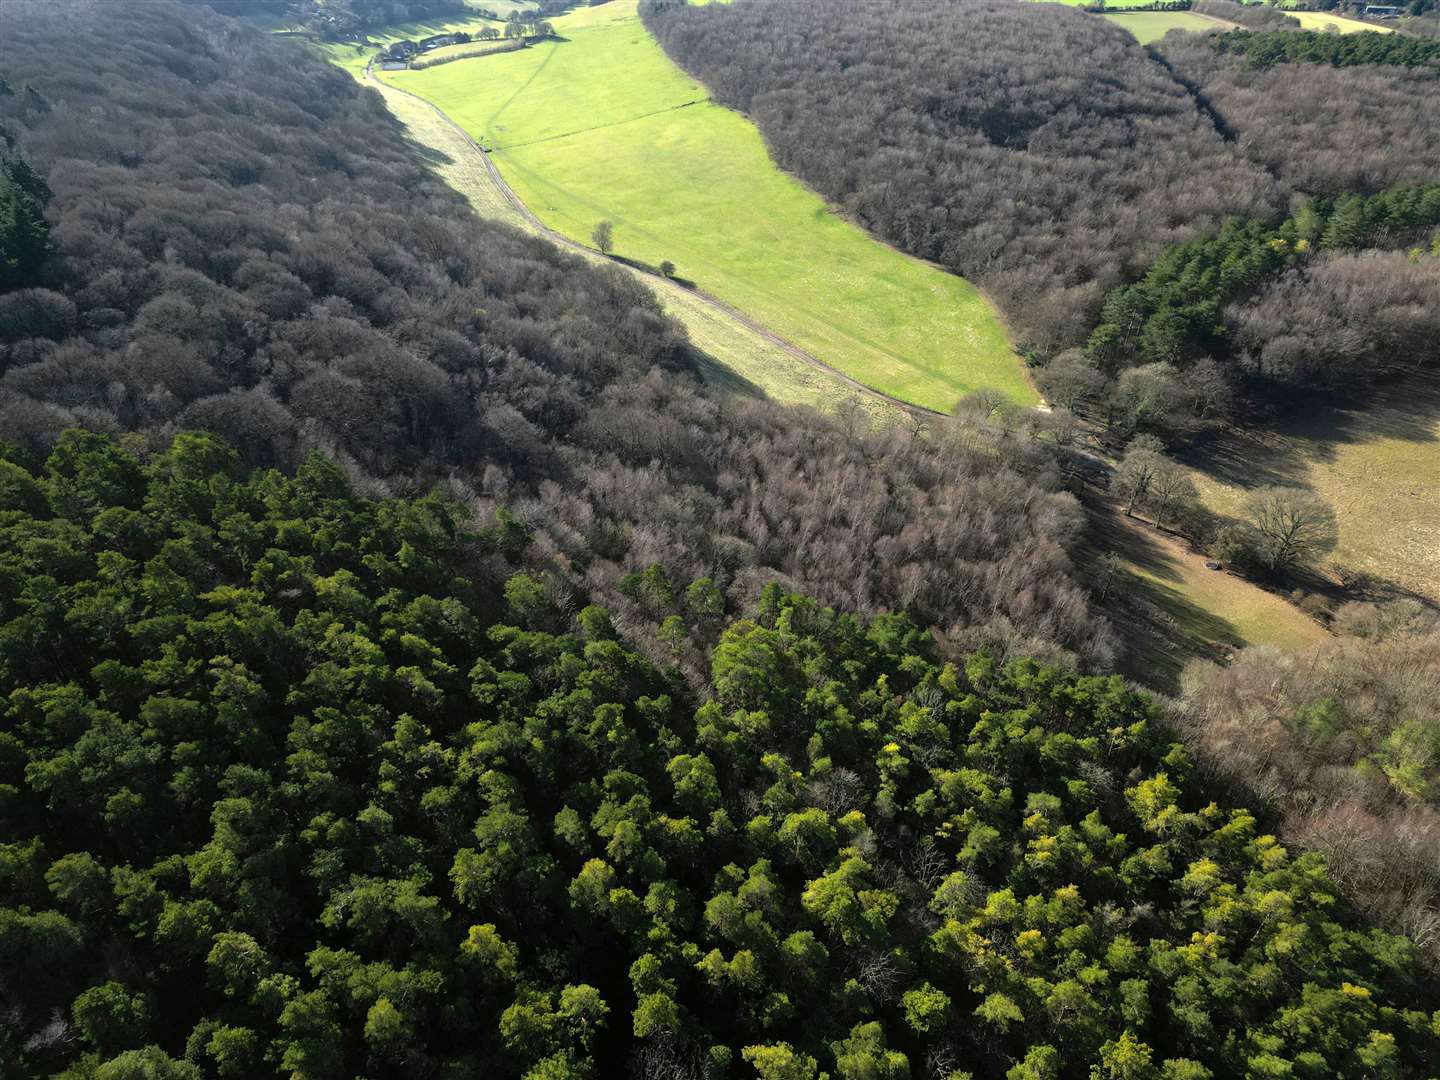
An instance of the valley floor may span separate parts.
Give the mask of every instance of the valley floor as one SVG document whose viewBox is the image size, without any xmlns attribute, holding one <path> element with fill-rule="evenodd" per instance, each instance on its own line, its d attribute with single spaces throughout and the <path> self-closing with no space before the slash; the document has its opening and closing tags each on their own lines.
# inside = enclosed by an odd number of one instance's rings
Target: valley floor
<svg viewBox="0 0 1440 1080">
<path fill-rule="evenodd" d="M 1339 524 L 1339 544 L 1330 561 L 1360 569 L 1377 581 L 1440 604 L 1440 373 L 1422 370 L 1383 385 L 1367 397 L 1344 404 L 1318 402 L 1266 426 L 1264 431 L 1227 434 L 1187 456 L 1205 503 L 1215 512 L 1236 514 L 1248 489 L 1271 484 L 1310 487 L 1335 507 Z"/>
<path fill-rule="evenodd" d="M 428 149 L 432 166 L 445 181 L 466 197 L 479 215 L 549 237 L 592 261 L 618 266 L 643 278 L 660 299 L 667 313 L 684 325 L 694 346 L 704 357 L 702 372 L 707 381 L 742 391 L 758 391 L 775 401 L 825 409 L 852 398 L 875 419 L 897 415 L 901 406 L 870 389 L 845 380 L 806 354 L 692 289 L 603 256 L 547 229 L 514 195 L 477 145 L 439 110 L 417 96 L 373 78 L 369 82 L 383 95 L 391 112 L 405 124 L 412 138 Z"/>
<path fill-rule="evenodd" d="M 614 221 L 616 254 L 653 268 L 668 259 L 678 265 L 678 274 L 846 375 L 904 401 L 946 413 L 968 391 L 990 386 L 1027 405 L 1036 400 L 999 317 L 980 292 L 963 279 L 904 255 L 874 240 L 773 164 L 757 130 L 743 117 L 710 101 L 705 89 L 674 66 L 640 23 L 633 0 L 617 0 L 555 19 L 559 41 L 542 42 L 522 51 L 383 76 L 393 84 L 429 99 L 485 146 L 507 181 L 547 227 L 583 243 L 601 219 Z"/>
<path fill-rule="evenodd" d="M 703 131 L 717 119 L 749 128 L 747 121 L 704 100 L 703 90 L 673 70 L 641 69 L 652 94 L 690 95 L 661 114 L 632 116 L 639 92 L 632 86 L 603 87 L 594 71 L 564 74 L 566 63 L 608 71 L 624 68 L 629 46 L 657 47 L 633 15 L 633 4 L 615 3 L 569 15 L 568 41 L 371 81 L 417 141 L 428 147 L 438 173 L 469 198 L 478 213 L 551 237 L 592 260 L 608 262 L 642 276 L 704 354 L 706 379 L 742 392 L 761 392 L 775 400 L 824 408 L 851 397 L 877 419 L 901 414 L 883 395 L 887 382 L 874 366 L 849 379 L 792 342 L 818 332 L 817 306 L 836 299 L 809 276 L 790 281 L 780 297 L 805 293 L 806 301 L 779 316 L 773 292 L 753 319 L 724 302 L 746 260 L 700 261 L 707 242 L 739 245 L 753 217 L 774 227 L 765 201 L 775 192 L 768 185 L 733 216 L 676 227 L 693 205 L 646 210 L 643 197 L 619 191 L 643 157 L 641 144 L 654 143 L 664 162 L 709 161 Z M 1341 516 L 1341 547 L 1335 557 L 1379 576 L 1386 566 L 1397 586 L 1434 597 L 1429 585 L 1440 578 L 1440 508 L 1422 495 L 1440 480 L 1440 384 L 1425 392 L 1385 391 L 1360 410 L 1323 409 L 1269 440 L 1233 435 L 1205 450 L 1198 480 L 1211 509 L 1235 513 L 1243 496 L 1242 481 L 1308 483 L 1334 502 Z M 1224 572 L 1212 571 L 1178 539 L 1103 506 L 1094 506 L 1098 535 L 1082 559 L 1116 553 L 1133 597 L 1113 618 L 1127 623 L 1135 654 L 1161 689 L 1172 689 L 1185 660 L 1195 656 L 1221 657 L 1248 644 L 1297 647 L 1324 637 L 1324 628 L 1280 597 Z M 852 296 L 850 312 L 831 311 L 830 334 L 844 337 L 846 322 L 886 304 L 920 322 L 930 317 L 936 283 L 905 278 L 918 269 L 972 293 L 966 282 L 895 253 L 837 218 L 765 159 L 767 171 L 812 201 L 810 224 L 818 237 L 846 234 L 846 242 L 881 251 L 906 268 L 901 276 L 876 278 L 876 300 Z M 694 247 L 696 262 L 681 269 L 722 298 L 653 273 L 661 256 L 685 258 L 668 240 L 675 235 Z M 589 216 L 602 213 L 613 216 L 622 258 L 607 259 L 587 247 Z M 585 53 L 560 51 L 606 30 Z M 914 370 L 897 376 L 902 386 L 926 385 Z M 739 294 L 751 299 L 765 291 L 753 284 Z M 346 56 L 344 66 L 363 76 L 363 66 Z"/>
</svg>

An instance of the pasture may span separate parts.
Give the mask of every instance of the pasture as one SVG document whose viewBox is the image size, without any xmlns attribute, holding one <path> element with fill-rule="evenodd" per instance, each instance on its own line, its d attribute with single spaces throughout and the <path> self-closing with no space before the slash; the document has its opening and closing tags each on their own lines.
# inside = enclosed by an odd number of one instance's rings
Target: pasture
<svg viewBox="0 0 1440 1080">
<path fill-rule="evenodd" d="M 1304 30 L 1313 31 L 1323 31 L 1332 26 L 1339 32 L 1347 34 L 1368 31 L 1387 33 L 1395 32 L 1392 27 L 1387 27 L 1347 18 L 1326 12 L 1287 10 L 1286 14 L 1300 21 Z"/>
<path fill-rule="evenodd" d="M 381 49 L 398 40 L 417 40 L 441 34 L 463 31 L 474 35 L 486 27 L 503 28 L 500 24 L 483 17 L 477 12 L 481 7 L 503 19 L 513 11 L 532 10 L 536 5 L 515 0 L 481 0 L 471 4 L 472 14 L 450 19 L 439 18 L 389 26 L 368 33 L 371 48 L 350 43 L 314 42 L 313 46 L 332 62 L 358 76 L 363 71 L 370 58 Z M 460 45 L 435 50 L 435 54 L 453 54 L 451 50 L 464 50 L 472 46 Z"/>
<path fill-rule="evenodd" d="M 1234 25 L 1226 21 L 1187 11 L 1169 12 L 1134 12 L 1117 15 L 1106 15 L 1102 17 L 1130 31 L 1140 44 L 1148 44 L 1160 40 L 1167 33 L 1175 29 L 1192 32 L 1201 32 L 1218 29 L 1233 29 Z"/>
<path fill-rule="evenodd" d="M 424 70 L 388 73 L 385 78 L 434 102 L 478 140 L 494 149 L 493 159 L 511 186 L 547 226 L 584 243 L 601 219 L 614 222 L 616 257 L 651 266 L 672 260 L 680 276 L 864 384 L 916 404 L 946 411 L 967 391 L 990 386 L 1027 405 L 1036 400 L 995 310 L 972 284 L 879 243 L 773 164 L 757 130 L 746 119 L 711 102 L 704 88 L 674 66 L 638 20 L 633 0 L 616 0 L 552 20 L 563 41 L 541 43 L 523 51 Z"/>
<path fill-rule="evenodd" d="M 1334 505 L 1340 524 L 1339 546 L 1330 559 L 1440 603 L 1440 372 L 1420 372 L 1383 386 L 1367 398 L 1345 404 L 1318 404 L 1269 426 L 1262 432 L 1229 434 L 1189 456 L 1203 500 L 1215 512 L 1236 514 L 1248 489 L 1261 484 L 1309 486 Z"/>
<path fill-rule="evenodd" d="M 893 418 L 900 412 L 892 403 L 857 390 L 789 353 L 756 331 L 714 309 L 687 288 L 646 275 L 643 279 L 658 297 L 666 312 L 685 327 L 691 342 L 702 354 L 700 372 L 705 381 L 742 393 L 760 392 L 776 402 L 830 409 L 846 399 L 854 399 L 874 422 Z M 464 138 L 427 105 L 384 84 L 378 85 L 389 109 L 406 127 L 412 139 L 425 147 L 432 167 L 449 184 L 467 198 L 477 214 L 534 233 L 532 224 L 512 205 L 479 156 Z M 597 254 L 589 254 L 591 261 L 611 263 Z"/>
<path fill-rule="evenodd" d="M 1206 569 L 1206 557 L 1190 551 L 1182 541 L 1125 515 L 1111 504 L 1092 505 L 1092 533 L 1078 556 L 1090 581 L 1104 582 L 1100 560 L 1108 554 L 1118 560 L 1118 575 L 1109 583 L 1105 611 L 1128 642 L 1127 673 L 1169 694 L 1178 690 L 1180 672 L 1188 661 L 1196 657 L 1221 661 L 1232 651 L 1255 644 L 1296 650 L 1327 638 L 1329 632 L 1285 599 L 1226 571 Z"/>
</svg>

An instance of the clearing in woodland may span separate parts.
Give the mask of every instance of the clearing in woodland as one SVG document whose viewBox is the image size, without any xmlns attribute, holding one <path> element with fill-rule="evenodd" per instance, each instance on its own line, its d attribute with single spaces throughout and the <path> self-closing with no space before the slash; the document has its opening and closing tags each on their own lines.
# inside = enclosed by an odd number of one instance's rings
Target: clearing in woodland
<svg viewBox="0 0 1440 1080">
<path fill-rule="evenodd" d="M 1127 30 L 1143 45 L 1157 41 L 1170 31 L 1176 29 L 1193 32 L 1200 32 L 1219 29 L 1233 29 L 1234 25 L 1226 21 L 1187 11 L 1163 11 L 1159 12 L 1134 12 L 1103 17 Z"/>
<path fill-rule="evenodd" d="M 1422 371 L 1383 385 L 1362 400 L 1345 403 L 1317 403 L 1259 431 L 1226 435 L 1188 455 L 1204 502 L 1215 512 L 1238 515 L 1248 489 L 1274 484 L 1309 487 L 1335 506 L 1340 540 L 1331 562 L 1356 569 L 1377 580 L 1440 603 L 1440 412 L 1440 372 Z"/>
<path fill-rule="evenodd" d="M 1206 556 L 1192 551 L 1179 538 L 1126 515 L 1109 500 L 1089 499 L 1092 531 L 1079 555 L 1087 580 L 1095 582 L 1105 611 L 1127 640 L 1126 673 L 1154 688 L 1170 694 L 1178 692 L 1180 674 L 1187 662 L 1196 657 L 1223 662 L 1234 650 L 1260 644 L 1298 650 L 1328 638 L 1326 630 L 1285 599 L 1227 571 L 1208 569 Z"/>
<path fill-rule="evenodd" d="M 700 372 L 705 381 L 743 393 L 761 392 L 773 401 L 825 409 L 852 398 L 874 422 L 893 420 L 901 411 L 892 402 L 843 382 L 830 373 L 798 357 L 762 333 L 727 314 L 689 288 L 643 273 L 647 285 L 656 293 L 667 314 L 683 325 L 698 353 Z M 381 92 L 390 111 L 405 125 L 411 138 L 425 147 L 428 160 L 440 177 L 467 198 L 479 216 L 501 221 L 527 232 L 540 231 L 508 198 L 506 191 L 471 141 L 435 108 L 417 97 L 375 80 L 369 83 Z M 597 262 L 609 262 L 597 253 L 585 251 L 586 257 Z M 619 264 L 626 270 L 640 274 L 637 269 Z"/>
<path fill-rule="evenodd" d="M 1303 30 L 1324 32 L 1331 27 L 1341 33 L 1353 33 L 1369 31 L 1384 33 L 1393 33 L 1395 29 L 1343 17 L 1327 12 L 1286 10 L 1285 14 L 1299 20 Z"/>
<path fill-rule="evenodd" d="M 740 310 L 801 348 L 868 386 L 917 405 L 947 412 L 965 392 L 988 386 L 1025 405 L 1036 400 L 995 310 L 970 282 L 883 246 L 771 162 L 758 131 L 745 118 L 711 102 L 705 89 L 674 66 L 639 21 L 633 0 L 614 0 L 552 20 L 562 40 L 539 43 L 520 52 L 467 60 L 425 70 L 384 73 L 386 81 L 429 99 L 487 147 L 506 180 L 549 228 L 586 243 L 600 220 L 613 221 L 616 257 L 653 267 L 673 261 L 679 277 Z"/>
</svg>

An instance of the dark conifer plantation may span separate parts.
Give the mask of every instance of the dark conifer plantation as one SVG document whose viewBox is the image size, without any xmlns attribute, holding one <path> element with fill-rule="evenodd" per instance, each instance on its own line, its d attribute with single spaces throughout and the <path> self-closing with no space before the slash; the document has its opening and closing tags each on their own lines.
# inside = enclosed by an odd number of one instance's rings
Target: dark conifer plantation
<svg viewBox="0 0 1440 1080">
<path fill-rule="evenodd" d="M 640 656 L 598 605 L 566 612 L 515 567 L 526 537 L 512 520 L 480 532 L 445 499 L 364 499 L 318 454 L 292 475 L 248 469 L 215 437 L 187 433 L 143 462 L 99 435 L 68 432 L 34 471 L 0 458 L 0 1040 L 0 1075 L 68 1080 L 351 1080 L 756 1080 L 1207 1078 L 1424 1076 L 1440 1047 L 1414 945 L 1353 921 L 1315 855 L 1291 855 L 1244 809 L 1211 801 L 1190 758 L 1157 723 L 1155 707 L 1120 681 L 979 654 L 944 664 L 931 637 L 901 615 L 861 620 L 769 586 L 750 618 L 721 626 L 699 694 Z M 702 595 L 686 597 L 684 619 L 716 622 Z"/>
</svg>

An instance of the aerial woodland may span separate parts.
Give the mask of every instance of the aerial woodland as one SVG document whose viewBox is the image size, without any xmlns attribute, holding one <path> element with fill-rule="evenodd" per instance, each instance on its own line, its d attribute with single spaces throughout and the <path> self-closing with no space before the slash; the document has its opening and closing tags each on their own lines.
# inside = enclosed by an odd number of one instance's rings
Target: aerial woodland
<svg viewBox="0 0 1440 1080">
<path fill-rule="evenodd" d="M 1171 35 L 1158 44 L 1159 54 L 1178 77 L 1196 89 L 1241 154 L 1270 173 L 1290 191 L 1312 196 L 1370 195 L 1393 186 L 1435 183 L 1440 176 L 1440 117 L 1432 104 L 1440 88 L 1440 66 L 1432 61 L 1415 67 L 1395 65 L 1388 60 L 1347 64 L 1309 62 L 1304 54 L 1311 49 L 1339 58 L 1367 47 L 1382 53 L 1387 46 L 1310 45 L 1310 39 L 1328 35 L 1296 34 L 1292 62 L 1257 64 L 1252 53 L 1223 49 L 1229 35 L 1184 35 Z M 1409 47 L 1417 51 L 1424 48 L 1418 41 Z"/>
<path fill-rule="evenodd" d="M 654 0 L 641 7 L 647 23 L 676 62 L 702 80 L 719 101 L 748 113 L 763 133 L 775 158 L 884 239 L 973 279 L 990 291 L 1028 346 L 1048 351 L 1082 342 L 1107 290 L 1138 275 L 1166 246 L 1214 229 L 1231 217 L 1270 217 L 1284 205 L 1281 187 L 1260 166 L 1237 153 L 1183 85 L 1148 55 L 1126 30 L 1081 11 L 1002 0 L 920 0 L 902 5 L 857 5 L 839 19 L 823 0 L 761 0 L 701 6 Z"/>
<path fill-rule="evenodd" d="M 11 443 L 40 453 L 70 426 L 162 440 L 183 427 L 222 433 L 253 463 L 295 465 L 311 448 L 325 448 L 377 489 L 401 493 L 444 482 L 483 515 L 502 504 L 536 528 L 534 555 L 546 587 L 576 606 L 596 594 L 652 637 L 667 614 L 620 591 L 628 575 L 656 566 L 679 588 L 706 579 L 736 611 L 772 579 L 857 610 L 906 609 L 965 643 L 1103 659 L 1113 655 L 1113 635 L 1073 579 L 1069 550 L 1084 538 L 1083 512 L 1062 486 L 1051 441 L 936 418 L 931 439 L 905 427 L 872 431 L 861 416 L 795 412 L 758 401 L 726 403 L 700 385 L 685 336 L 633 278 L 592 268 L 542 241 L 470 215 L 463 200 L 431 174 L 377 97 L 291 42 L 274 40 L 234 21 L 151 4 L 124 18 L 103 2 L 77 27 L 43 3 L 5 6 L 0 18 L 18 48 L 5 76 L 17 91 L 0 99 L 0 123 L 16 137 L 15 155 L 49 178 L 52 255 L 31 286 L 0 295 L 0 426 Z"/>
<path fill-rule="evenodd" d="M 1243 1075 L 1420 1076 L 1439 1051 L 1434 992 L 1413 942 L 1364 926 L 1345 905 L 1318 855 L 1288 852 L 1246 808 L 1217 801 L 1151 701 L 1121 681 L 983 653 L 943 662 L 933 637 L 901 614 L 857 619 L 770 584 L 746 618 L 730 621 L 688 589 L 676 618 L 720 625 L 701 689 L 637 653 L 602 606 L 565 609 L 522 566 L 528 534 L 512 517 L 478 529 L 468 509 L 445 498 L 366 498 L 319 452 L 293 472 L 249 469 L 217 436 L 191 433 L 137 456 L 111 437 L 72 429 L 34 466 L 0 459 L 0 675 L 7 689 L 0 735 L 0 1009 L 0 1068 L 6 1075 L 193 1080 L 203 1077 L 760 1077 L 766 1080 L 1081 1076 L 1203 1078 Z"/>
<path fill-rule="evenodd" d="M 706 359 L 638 277 L 474 214 L 376 95 L 277 24 L 354 41 L 397 20 L 445 16 L 426 0 L 267 4 L 13 0 L 0 6 L 0 946 L 0 1075 L 7 1080 L 462 1080 L 1227 1080 L 1231 1077 L 1424 1078 L 1440 1058 L 1440 737 L 1440 628 L 1419 601 L 1347 603 L 1308 654 L 1246 648 L 1226 668 L 1196 660 L 1165 700 L 1112 673 L 1127 646 L 1101 612 L 1116 558 L 1096 551 L 1100 475 L 1116 507 L 1184 532 L 1196 492 L 1164 447 L 1302 386 L 1350 393 L 1440 359 L 1440 176 L 1418 95 L 1434 76 L 1420 49 L 1213 34 L 1145 50 L 1109 21 L 1058 5 L 924 0 L 850 7 L 772 0 L 693 8 L 652 0 L 644 18 L 675 59 L 757 123 L 775 158 L 884 240 L 974 278 L 1004 309 L 1051 408 L 1025 411 L 981 390 L 944 416 L 909 411 L 877 425 L 854 402 L 821 414 L 705 382 Z M 1336 546 L 1336 512 L 1307 491 L 1260 488 L 1216 542 L 1271 585 Z M 1306 95 L 1365 131 L 1306 145 L 1245 105 L 1250 79 L 1271 79 L 1280 118 Z M 1245 9 L 1246 26 L 1286 25 L 1287 16 Z"/>
</svg>

